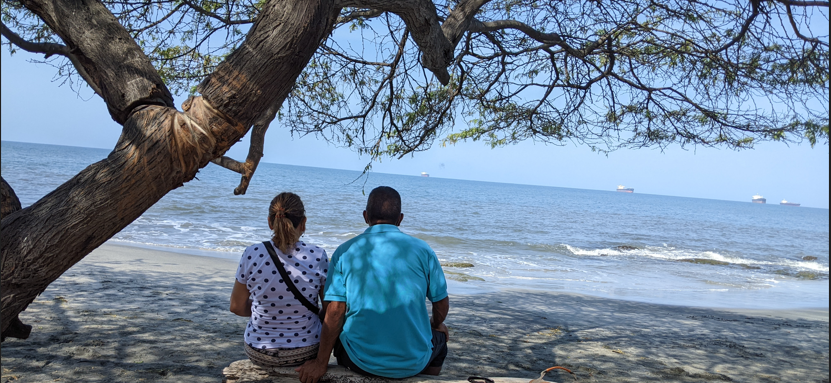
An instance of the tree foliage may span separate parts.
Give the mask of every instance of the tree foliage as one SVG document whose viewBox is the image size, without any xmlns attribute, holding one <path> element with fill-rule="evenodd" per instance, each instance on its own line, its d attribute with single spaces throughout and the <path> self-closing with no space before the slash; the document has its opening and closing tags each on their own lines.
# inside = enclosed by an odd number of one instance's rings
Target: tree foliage
<svg viewBox="0 0 831 383">
<path fill-rule="evenodd" d="M 625 147 L 665 146 L 672 144 L 746 148 L 765 140 L 828 142 L 828 2 L 778 0 L 745 2 L 740 0 L 673 2 L 662 0 L 565 1 L 483 0 L 454 50 L 446 85 L 422 66 L 423 53 L 404 19 L 397 15 L 398 1 L 382 5 L 369 1 L 347 1 L 330 37 L 319 47 L 279 114 L 280 121 L 302 134 L 313 133 L 376 158 L 386 156 L 398 157 L 429 148 L 437 138 L 444 144 L 477 139 L 496 147 L 528 139 L 557 144 L 575 141 L 602 151 Z M 190 91 L 241 43 L 265 1 L 261 0 L 103 0 L 106 5 L 135 38 L 174 93 Z M 3 21 L 27 41 L 58 43 L 59 38 L 15 1 L 3 1 Z M 440 1 L 434 4 L 439 23 L 445 21 L 460 3 Z"/>
</svg>

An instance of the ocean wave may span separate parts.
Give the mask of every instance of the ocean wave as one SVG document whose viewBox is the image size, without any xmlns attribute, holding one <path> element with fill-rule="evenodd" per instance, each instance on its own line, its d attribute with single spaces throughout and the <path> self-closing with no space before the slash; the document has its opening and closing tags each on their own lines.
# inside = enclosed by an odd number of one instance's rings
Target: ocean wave
<svg viewBox="0 0 831 383">
<path fill-rule="evenodd" d="M 785 258 L 780 258 L 774 261 L 766 260 L 760 260 L 744 257 L 724 254 L 714 251 L 701 251 L 686 249 L 679 249 L 668 245 L 636 247 L 632 246 L 619 246 L 614 248 L 584 249 L 566 244 L 562 244 L 568 251 L 577 256 L 600 257 L 636 257 L 670 261 L 685 261 L 695 263 L 709 263 L 702 260 L 714 261 L 726 265 L 770 267 L 785 267 L 801 271 L 807 271 L 829 274 L 829 266 L 821 264 L 815 261 L 794 260 Z"/>
</svg>

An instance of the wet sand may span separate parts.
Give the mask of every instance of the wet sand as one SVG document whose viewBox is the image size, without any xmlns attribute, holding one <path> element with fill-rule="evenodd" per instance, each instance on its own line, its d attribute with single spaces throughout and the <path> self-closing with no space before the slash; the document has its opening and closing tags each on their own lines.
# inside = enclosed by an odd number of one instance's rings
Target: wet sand
<svg viewBox="0 0 831 383">
<path fill-rule="evenodd" d="M 535 379 L 541 370 L 556 364 L 573 370 L 581 382 L 829 382 L 829 308 L 794 310 L 731 310 L 659 305 L 572 294 L 511 290 L 479 294 L 451 295 L 449 354 L 440 379 L 466 379 L 469 375 Z M 34 326 L 29 340 L 8 339 L 2 345 L 2 382 L 121 382 L 130 381 L 189 382 L 217 382 L 222 380 L 222 369 L 232 362 L 246 358 L 242 346 L 242 330 L 247 320 L 227 311 L 237 261 L 125 246 L 106 244 L 86 257 L 51 285 L 21 316 L 23 322 Z M 553 372 L 545 377 L 550 382 L 575 381 L 567 373 Z"/>
</svg>

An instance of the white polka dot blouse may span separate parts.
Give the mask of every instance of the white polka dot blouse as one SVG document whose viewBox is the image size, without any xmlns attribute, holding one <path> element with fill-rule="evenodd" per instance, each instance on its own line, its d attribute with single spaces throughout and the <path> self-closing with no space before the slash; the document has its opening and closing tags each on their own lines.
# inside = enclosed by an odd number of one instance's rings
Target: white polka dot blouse
<svg viewBox="0 0 831 383">
<path fill-rule="evenodd" d="M 264 245 L 260 243 L 249 246 L 243 253 L 236 276 L 237 281 L 247 286 L 253 300 L 251 317 L 245 330 L 244 341 L 252 347 L 259 349 L 283 349 L 310 346 L 320 342 L 321 324 L 317 315 L 307 309 L 286 286 Z M 276 254 L 299 291 L 311 302 L 318 305 L 319 291 L 324 288 L 329 260 L 325 251 L 319 247 L 299 240 L 289 254 L 285 254 L 272 242 Z"/>
</svg>

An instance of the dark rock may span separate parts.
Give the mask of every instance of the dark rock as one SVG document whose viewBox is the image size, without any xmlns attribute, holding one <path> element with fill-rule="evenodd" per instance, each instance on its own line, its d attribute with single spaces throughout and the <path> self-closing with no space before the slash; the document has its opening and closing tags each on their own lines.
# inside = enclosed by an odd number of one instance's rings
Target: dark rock
<svg viewBox="0 0 831 383">
<path fill-rule="evenodd" d="M 719 261 L 710 259 L 698 258 L 689 258 L 687 259 L 681 259 L 677 260 L 680 262 L 684 262 L 700 264 L 719 265 L 728 265 L 731 263 L 727 262 Z"/>
<path fill-rule="evenodd" d="M 808 271 L 801 271 L 796 274 L 796 278 L 808 280 L 813 280 L 820 279 L 820 275 L 816 273 Z"/>
<path fill-rule="evenodd" d="M 761 267 L 744 264 L 736 264 L 739 266 L 745 269 L 761 269 Z"/>
<path fill-rule="evenodd" d="M 470 263 L 462 262 L 443 262 L 439 264 L 443 267 L 465 268 L 475 267 L 474 266 L 474 265 Z"/>
</svg>

